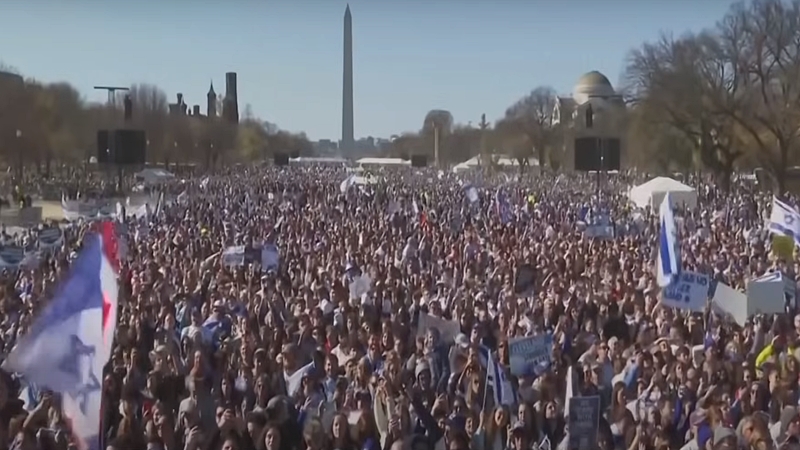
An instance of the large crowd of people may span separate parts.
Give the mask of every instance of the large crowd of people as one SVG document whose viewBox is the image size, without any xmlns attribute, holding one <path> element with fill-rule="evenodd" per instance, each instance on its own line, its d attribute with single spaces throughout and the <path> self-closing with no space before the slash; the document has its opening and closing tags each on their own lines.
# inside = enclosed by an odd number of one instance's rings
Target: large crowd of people
<svg viewBox="0 0 800 450">
<path fill-rule="evenodd" d="M 800 314 L 754 315 L 742 326 L 709 310 L 689 312 L 663 306 L 654 267 L 658 246 L 658 208 L 636 208 L 627 198 L 627 188 L 647 178 L 629 173 L 605 176 L 598 189 L 595 179 L 579 175 L 478 172 L 460 175 L 431 169 L 376 170 L 358 183 L 344 167 L 245 167 L 178 178 L 153 190 L 167 200 L 147 213 L 118 218 L 127 250 L 120 258 L 118 326 L 114 349 L 103 378 L 102 446 L 106 450 L 540 450 L 800 449 Z M 746 177 L 736 178 L 727 193 L 707 177 L 686 175 L 685 183 L 697 189 L 697 206 L 676 209 L 684 267 L 743 291 L 748 281 L 774 270 L 793 280 L 798 266 L 772 252 L 764 219 L 772 198 Z M 7 354 L 51 297 L 90 223 L 81 219 L 62 226 L 64 243 L 36 266 L 4 271 L 0 301 L 2 347 Z M 73 445 L 55 395 L 4 372 L 0 398 L 0 449 L 65 450 Z M 511 366 L 516 345 L 533 336 L 546 345 L 547 354 L 522 373 Z M 602 215 L 612 232 L 594 237 L 585 230 Z M 249 254 L 265 246 L 278 251 L 267 260 Z M 4 236 L 5 243 L 28 235 Z M 233 257 L 244 246 L 245 258 Z"/>
</svg>

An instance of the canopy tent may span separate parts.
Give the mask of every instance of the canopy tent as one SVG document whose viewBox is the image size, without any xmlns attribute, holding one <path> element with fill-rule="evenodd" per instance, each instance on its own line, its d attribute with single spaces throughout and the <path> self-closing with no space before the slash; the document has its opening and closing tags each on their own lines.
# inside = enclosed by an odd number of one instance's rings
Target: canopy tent
<svg viewBox="0 0 800 450">
<path fill-rule="evenodd" d="M 387 158 L 369 157 L 365 157 L 360 159 L 356 161 L 357 164 L 363 166 L 407 166 L 412 165 L 410 161 L 399 158 Z"/>
<path fill-rule="evenodd" d="M 163 169 L 157 168 L 147 168 L 135 174 L 135 178 L 139 181 L 147 185 L 159 184 L 170 180 L 176 177 L 175 175 Z"/>
<path fill-rule="evenodd" d="M 697 203 L 697 193 L 695 189 L 673 179 L 665 177 L 657 177 L 641 185 L 632 188 L 629 193 L 629 199 L 637 206 L 643 208 L 647 206 L 654 208 L 658 208 L 663 200 L 664 196 L 669 193 L 672 206 L 675 207 L 686 206 L 690 208 L 696 207 Z"/>
<path fill-rule="evenodd" d="M 481 163 L 480 156 L 476 156 L 454 166 L 452 170 L 455 173 L 461 172 L 481 167 Z M 498 168 L 515 168 L 519 167 L 519 161 L 515 158 L 511 158 L 502 156 L 488 163 Z M 528 170 L 538 170 L 539 162 L 536 158 L 532 157 L 528 159 Z"/>
<path fill-rule="evenodd" d="M 290 158 L 290 164 L 307 164 L 330 165 L 347 165 L 349 162 L 349 160 L 345 158 L 335 157 L 299 157 L 295 158 Z"/>
</svg>

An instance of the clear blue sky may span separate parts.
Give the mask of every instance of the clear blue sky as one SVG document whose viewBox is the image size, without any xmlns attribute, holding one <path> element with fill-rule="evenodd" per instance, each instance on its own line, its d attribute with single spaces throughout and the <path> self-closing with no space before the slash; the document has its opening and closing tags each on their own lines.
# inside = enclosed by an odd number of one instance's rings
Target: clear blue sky
<svg viewBox="0 0 800 450">
<path fill-rule="evenodd" d="M 175 92 L 184 92 L 188 104 L 203 103 L 212 77 L 218 93 L 224 91 L 224 72 L 238 71 L 240 110 L 249 103 L 256 115 L 291 131 L 306 131 L 312 139 L 341 138 L 342 47 L 345 0 L 70 0 L 3 0 L 0 9 L 0 60 L 41 81 L 70 81 L 90 100 L 105 100 L 105 95 L 91 90 L 97 84 L 125 86 L 142 82 L 160 85 L 173 101 Z M 559 93 L 568 94 L 580 74 L 597 69 L 617 83 L 629 50 L 667 30 L 677 35 L 711 26 L 724 15 L 732 1 L 536 0 L 352 0 L 354 52 L 355 135 L 383 137 L 419 129 L 428 109 L 450 109 L 458 123 L 478 122 L 483 112 L 493 121 L 501 117 L 506 107 L 538 85 L 552 85 Z"/>
</svg>

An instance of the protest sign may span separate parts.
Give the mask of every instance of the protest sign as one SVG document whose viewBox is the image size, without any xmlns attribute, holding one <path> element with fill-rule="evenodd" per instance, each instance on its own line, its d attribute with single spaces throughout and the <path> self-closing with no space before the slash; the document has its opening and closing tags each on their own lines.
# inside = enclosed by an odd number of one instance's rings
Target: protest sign
<svg viewBox="0 0 800 450">
<path fill-rule="evenodd" d="M 711 301 L 711 305 L 712 309 L 715 313 L 733 320 L 741 326 L 744 326 L 749 316 L 748 313 L 747 298 L 745 294 L 740 292 L 719 281 Z"/>
<path fill-rule="evenodd" d="M 553 337 L 549 334 L 542 334 L 542 335 L 511 339 L 509 343 L 509 349 L 510 369 L 512 374 L 516 376 L 528 376 L 537 375 L 541 368 L 549 366 L 550 362 L 553 345 Z"/>
<path fill-rule="evenodd" d="M 42 228 L 38 233 L 38 245 L 40 249 L 46 250 L 50 250 L 60 246 L 63 244 L 63 232 L 60 227 L 56 226 Z"/>
<path fill-rule="evenodd" d="M 349 287 L 350 299 L 353 300 L 357 299 L 361 299 L 363 295 L 368 294 L 371 288 L 372 281 L 368 274 L 364 274 L 355 278 L 350 282 Z"/>
<path fill-rule="evenodd" d="M 5 245 L 0 248 L 0 268 L 9 269 L 17 269 L 25 258 L 25 250 L 22 246 L 14 245 Z"/>
<path fill-rule="evenodd" d="M 221 257 L 221 261 L 223 266 L 234 267 L 241 266 L 245 264 L 245 246 L 232 246 L 225 249 L 222 253 Z"/>
<path fill-rule="evenodd" d="M 600 412 L 600 400 L 599 396 L 591 396 L 589 397 L 572 397 L 569 402 L 568 421 L 569 430 L 568 447 L 571 450 L 595 450 L 598 446 L 598 432 Z"/>
<path fill-rule="evenodd" d="M 427 331 L 431 328 L 435 328 L 439 330 L 442 341 L 446 343 L 450 343 L 454 342 L 456 336 L 461 333 L 459 321 L 447 320 L 430 315 L 426 313 L 420 313 L 417 328 L 417 336 L 424 336 Z"/>
<path fill-rule="evenodd" d="M 534 290 L 536 278 L 536 269 L 530 264 L 522 264 L 515 270 L 514 293 L 526 297 L 536 294 Z"/>
<path fill-rule="evenodd" d="M 752 304 L 753 310 L 758 309 L 760 314 L 773 314 L 786 312 L 787 305 L 790 310 L 794 310 L 795 306 L 796 287 L 793 279 L 779 272 L 772 272 L 758 278 L 747 283 L 746 296 L 747 294 L 748 304 Z"/>
<path fill-rule="evenodd" d="M 584 231 L 584 235 L 589 238 L 596 239 L 610 239 L 614 237 L 615 228 L 611 225 L 596 224 L 594 225 L 588 225 Z"/>
<path fill-rule="evenodd" d="M 280 254 L 278 249 L 275 244 L 268 243 L 263 245 L 261 249 L 261 265 L 264 270 L 268 271 L 273 270 L 277 270 L 279 266 L 280 262 Z"/>
<path fill-rule="evenodd" d="M 788 236 L 774 235 L 772 237 L 771 250 L 774 255 L 786 261 L 792 261 L 794 257 L 794 250 L 795 246 L 793 238 Z"/>
<path fill-rule="evenodd" d="M 663 289 L 661 302 L 666 306 L 674 308 L 699 312 L 704 310 L 709 293 L 709 277 L 704 274 L 687 271 L 680 272 L 679 279 Z"/>
</svg>

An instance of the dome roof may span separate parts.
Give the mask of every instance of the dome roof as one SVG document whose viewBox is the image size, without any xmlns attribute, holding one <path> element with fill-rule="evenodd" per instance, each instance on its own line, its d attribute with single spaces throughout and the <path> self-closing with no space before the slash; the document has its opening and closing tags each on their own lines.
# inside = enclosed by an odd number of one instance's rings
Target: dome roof
<svg viewBox="0 0 800 450">
<path fill-rule="evenodd" d="M 573 91 L 573 96 L 581 103 L 583 103 L 587 97 L 599 96 L 601 97 L 617 95 L 616 94 L 613 87 L 607 77 L 598 71 L 591 71 L 580 77 Z M 580 99 L 576 97 L 581 97 Z"/>
</svg>

